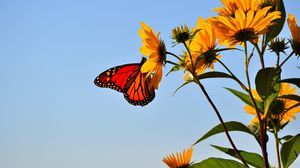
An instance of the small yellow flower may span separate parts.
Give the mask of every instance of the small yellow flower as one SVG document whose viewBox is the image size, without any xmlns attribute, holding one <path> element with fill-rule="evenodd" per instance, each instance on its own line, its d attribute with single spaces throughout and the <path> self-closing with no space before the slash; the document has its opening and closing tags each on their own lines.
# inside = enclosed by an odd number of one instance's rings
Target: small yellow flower
<svg viewBox="0 0 300 168">
<path fill-rule="evenodd" d="M 142 40 L 142 48 L 141 46 L 140 51 L 144 56 L 148 56 L 149 58 L 143 65 L 141 68 L 141 72 L 143 73 L 147 73 L 146 77 L 150 77 L 152 74 L 152 76 L 149 87 L 152 88 L 158 89 L 159 84 L 162 78 L 162 67 L 166 57 L 166 50 L 164 42 L 162 41 L 158 38 L 159 34 L 160 33 L 156 34 L 155 33 L 149 26 L 142 22 L 141 23 L 141 29 L 139 30 L 139 34 Z"/>
<path fill-rule="evenodd" d="M 187 26 L 188 25 L 183 25 L 185 26 L 179 26 L 173 29 L 172 32 L 171 38 L 174 40 L 174 46 L 179 43 L 183 43 L 189 40 L 191 36 L 191 32 Z"/>
<path fill-rule="evenodd" d="M 185 150 L 181 153 L 172 154 L 163 158 L 163 162 L 169 166 L 169 168 L 186 168 L 191 165 L 190 161 L 192 156 L 193 150 L 191 147 L 186 150 Z"/>
<path fill-rule="evenodd" d="M 185 60 L 186 66 L 190 69 L 188 70 L 192 70 L 192 66 L 191 62 L 194 62 L 193 63 L 193 67 L 194 65 L 196 75 L 198 75 L 202 73 L 208 68 L 212 69 L 213 71 L 214 66 L 213 64 L 219 56 L 214 50 L 217 44 L 216 35 L 215 30 L 214 32 L 214 27 L 201 17 L 198 20 L 196 28 L 194 28 L 194 31 L 197 31 L 193 38 L 190 42 L 188 46 L 192 56 L 192 61 L 191 61 L 190 57 L 187 52 L 185 55 Z M 187 76 L 191 76 L 189 75 L 187 74 Z"/>
<path fill-rule="evenodd" d="M 272 21 L 281 17 L 281 15 L 279 11 L 270 12 L 271 6 L 266 7 L 256 11 L 251 9 L 247 12 L 245 12 L 240 8 L 236 10 L 234 16 L 236 17 L 219 16 L 209 19 L 210 23 L 216 28 L 217 32 L 216 32 L 220 42 L 221 43 L 234 47 L 236 44 L 240 44 L 246 41 L 249 41 L 253 43 L 257 43 L 258 41 L 259 35 L 264 34 L 268 31 L 268 27 L 274 23 Z"/>
<path fill-rule="evenodd" d="M 270 108 L 270 113 L 273 121 L 276 121 L 282 125 L 287 122 L 288 122 L 292 119 L 290 118 L 296 119 L 295 114 L 300 112 L 300 106 L 292 107 L 299 103 L 298 102 L 293 100 L 276 98 L 273 102 Z M 283 83 L 282 82 L 280 91 L 278 95 L 278 96 L 285 95 L 295 94 L 296 90 L 296 88 L 292 88 L 289 84 Z M 255 108 L 249 105 L 244 106 L 244 110 L 248 113 L 256 116 L 251 122 L 252 126 L 258 124 L 258 118 L 256 114 Z M 262 101 L 259 96 L 256 90 L 252 90 L 253 95 L 255 99 L 259 102 L 261 102 Z M 261 112 L 261 116 L 263 119 L 263 112 Z"/>
</svg>

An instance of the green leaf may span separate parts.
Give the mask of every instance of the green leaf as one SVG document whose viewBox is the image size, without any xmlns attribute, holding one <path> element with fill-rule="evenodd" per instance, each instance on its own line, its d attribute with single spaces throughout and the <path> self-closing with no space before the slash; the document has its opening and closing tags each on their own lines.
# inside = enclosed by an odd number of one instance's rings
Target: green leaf
<svg viewBox="0 0 300 168">
<path fill-rule="evenodd" d="M 184 83 L 175 90 L 173 94 L 173 95 L 177 94 L 175 93 L 184 86 L 192 82 L 193 81 L 188 81 Z"/>
<path fill-rule="evenodd" d="M 287 141 L 294 137 L 295 136 L 289 135 L 287 135 L 281 138 L 279 138 L 280 142 L 282 140 Z"/>
<path fill-rule="evenodd" d="M 222 72 L 213 71 L 211 72 L 207 72 L 202 74 L 198 76 L 199 79 L 214 78 L 234 78 L 230 75 Z"/>
<path fill-rule="evenodd" d="M 244 93 L 240 91 L 235 90 L 230 88 L 226 88 L 225 86 L 225 90 L 226 89 L 236 96 L 245 103 L 253 107 L 254 106 L 249 95 Z M 262 103 L 257 101 L 256 102 L 257 106 L 259 110 L 262 110 Z"/>
<path fill-rule="evenodd" d="M 245 151 L 239 150 L 240 153 L 243 158 L 248 164 L 257 168 L 263 168 L 264 166 L 264 164 L 263 157 L 256 153 L 252 153 Z M 236 152 L 232 149 L 219 146 L 214 145 L 210 145 L 213 147 L 231 156 L 235 158 L 240 159 Z"/>
<path fill-rule="evenodd" d="M 243 124 L 239 122 L 233 121 L 229 121 L 231 122 L 226 122 L 224 123 L 228 131 L 238 131 L 247 133 L 254 136 L 255 137 L 252 133 L 252 132 L 248 127 Z M 200 142 L 212 136 L 217 134 L 225 132 L 221 124 L 219 124 L 210 130 L 204 135 L 193 144 L 194 145 L 195 145 Z"/>
<path fill-rule="evenodd" d="M 236 161 L 232 160 L 225 159 L 221 158 L 209 158 L 205 160 L 204 160 L 199 163 L 192 164 L 192 165 L 187 168 L 244 168 L 244 165 Z"/>
<path fill-rule="evenodd" d="M 281 18 L 275 20 L 275 24 L 271 25 L 269 28 L 269 30 L 267 34 L 266 35 L 266 44 L 271 40 L 280 34 L 280 33 L 283 28 L 285 21 L 286 17 L 286 13 L 284 5 L 283 0 L 279 0 L 279 2 L 276 7 L 276 11 L 280 11 L 281 13 Z"/>
<path fill-rule="evenodd" d="M 288 168 L 296 159 L 300 152 L 300 134 L 299 134 L 295 136 L 288 141 L 282 144 L 282 147 L 280 153 L 282 159 L 282 163 L 284 168 Z"/>
<path fill-rule="evenodd" d="M 181 69 L 180 68 L 180 67 L 176 65 L 172 67 L 172 69 L 165 75 L 168 76 L 171 72 L 175 72 Z"/>
<path fill-rule="evenodd" d="M 300 87 L 300 78 L 290 78 L 288 79 L 284 79 L 279 82 L 284 83 L 290 83 L 296 85 L 299 89 Z"/>
<path fill-rule="evenodd" d="M 236 96 L 245 103 L 251 106 L 253 106 L 251 99 L 249 95 L 244 93 L 240 91 L 235 90 L 230 88 L 226 88 L 225 86 L 225 90 L 226 89 Z"/>
<path fill-rule="evenodd" d="M 280 88 L 280 82 L 279 84 L 281 71 L 280 67 L 275 68 L 273 67 L 268 67 L 270 68 L 266 68 L 259 70 L 257 74 L 255 79 L 256 89 L 259 95 L 264 102 L 264 115 L 266 115 L 270 106 L 272 102 L 277 96 L 279 92 Z"/>
<path fill-rule="evenodd" d="M 296 95 L 280 95 L 282 96 L 278 96 L 278 98 L 288 99 L 292 100 L 297 101 L 300 103 L 300 96 Z"/>
</svg>

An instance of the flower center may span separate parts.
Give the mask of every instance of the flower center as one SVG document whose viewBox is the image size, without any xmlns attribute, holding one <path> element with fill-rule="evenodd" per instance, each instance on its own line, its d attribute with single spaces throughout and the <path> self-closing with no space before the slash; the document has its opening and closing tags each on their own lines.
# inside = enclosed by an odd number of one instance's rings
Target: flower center
<svg viewBox="0 0 300 168">
<path fill-rule="evenodd" d="M 270 106 L 271 115 L 279 115 L 283 113 L 285 109 L 285 102 L 283 100 L 277 99 L 273 101 L 271 107 Z"/>
<path fill-rule="evenodd" d="M 163 41 L 160 41 L 159 49 L 157 50 L 159 50 L 159 54 L 161 58 L 160 58 L 163 64 L 164 61 L 165 63 L 166 57 L 166 49 L 165 45 Z"/>
<path fill-rule="evenodd" d="M 210 50 L 206 51 L 204 54 L 203 52 L 202 59 L 205 59 L 205 66 L 208 67 L 213 63 L 216 61 L 216 57 L 217 55 L 216 51 L 212 50 Z"/>
<path fill-rule="evenodd" d="M 233 41 L 236 42 L 241 42 L 250 41 L 248 40 L 256 39 L 257 37 L 256 33 L 255 35 L 255 30 L 252 28 L 247 28 L 245 29 L 241 29 L 240 31 L 236 32 L 234 36 L 233 37 Z"/>
<path fill-rule="evenodd" d="M 188 168 L 189 166 L 189 164 L 185 165 L 183 165 L 177 168 Z"/>
</svg>

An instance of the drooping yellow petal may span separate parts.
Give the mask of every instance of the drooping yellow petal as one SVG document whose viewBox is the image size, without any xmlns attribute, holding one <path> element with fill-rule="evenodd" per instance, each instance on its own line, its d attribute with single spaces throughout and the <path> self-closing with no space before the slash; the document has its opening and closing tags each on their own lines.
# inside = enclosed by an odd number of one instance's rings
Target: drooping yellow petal
<svg viewBox="0 0 300 168">
<path fill-rule="evenodd" d="M 297 22 L 295 16 L 291 14 L 288 14 L 288 18 L 287 20 L 290 31 L 292 35 L 293 40 L 294 40 L 298 43 L 300 43 L 300 26 L 297 25 Z"/>
<path fill-rule="evenodd" d="M 165 47 L 164 42 L 160 41 L 158 37 L 159 33 L 157 34 L 152 30 L 150 26 L 149 26 L 143 22 L 141 22 L 141 29 L 139 30 L 139 34 L 142 40 L 142 47 L 140 48 L 140 52 L 145 56 L 149 57 L 149 59 L 142 65 L 141 70 L 142 73 L 146 73 L 146 78 L 150 78 L 150 87 L 155 87 L 153 88 L 157 89 L 162 77 L 162 67 L 165 57 Z"/>
</svg>

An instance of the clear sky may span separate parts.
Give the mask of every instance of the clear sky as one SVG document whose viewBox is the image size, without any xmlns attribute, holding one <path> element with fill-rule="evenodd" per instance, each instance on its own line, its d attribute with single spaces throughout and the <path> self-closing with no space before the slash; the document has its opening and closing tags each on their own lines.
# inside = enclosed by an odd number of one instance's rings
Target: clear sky
<svg viewBox="0 0 300 168">
<path fill-rule="evenodd" d="M 192 144 L 210 128 L 217 124 L 216 116 L 200 91 L 195 85 L 186 86 L 173 96 L 173 92 L 182 82 L 183 72 L 178 72 L 163 79 L 153 101 L 147 107 L 136 107 L 127 103 L 122 94 L 112 90 L 97 88 L 93 83 L 94 78 L 103 71 L 113 66 L 140 61 L 141 57 L 139 50 L 141 43 L 138 33 L 141 21 L 147 23 L 157 32 L 161 32 L 161 38 L 165 40 L 168 49 L 176 53 L 181 52 L 182 48 L 171 48 L 170 32 L 175 26 L 186 24 L 191 27 L 195 26 L 198 16 L 206 17 L 217 15 L 212 9 L 221 5 L 219 1 L 191 0 L 187 1 L 135 0 L 120 1 L 88 0 L 0 0 L 0 7 L 0 107 L 0 168 L 115 168 L 119 167 L 130 168 L 152 168 L 165 167 L 161 160 L 163 156 L 187 148 Z M 252 117 L 243 111 L 243 104 L 222 87 L 240 88 L 229 80 L 205 80 L 203 83 L 223 115 L 225 121 L 236 120 L 248 124 Z M 208 145 L 213 144 L 230 147 L 224 135 L 218 135 L 197 145 L 192 160 L 197 161 L 210 157 L 227 157 Z M 241 133 L 231 133 L 239 149 L 261 153 L 253 138 Z M 221 58 L 244 80 L 242 53 L 227 53 Z M 282 77 L 299 77 L 299 59 L 292 58 L 283 71 Z M 286 5 L 287 12 L 295 14 L 300 23 L 300 3 L 296 0 L 287 0 Z M 299 133 L 300 123 L 298 114 L 298 120 L 292 121 L 281 135 Z M 275 150 L 271 149 L 269 154 L 271 163 L 275 164 Z M 275 56 L 271 54 L 267 60 L 268 66 L 273 65 L 268 63 L 275 60 Z M 290 37 L 287 26 L 281 37 Z M 253 68 L 250 72 L 253 79 L 257 70 Z M 255 58 L 251 66 L 258 67 L 258 62 Z M 300 167 L 299 157 L 294 167 Z M 274 142 L 270 139 L 269 148 L 273 147 Z M 220 66 L 216 64 L 216 70 L 223 70 Z M 167 65 L 165 72 L 171 68 Z"/>
</svg>

